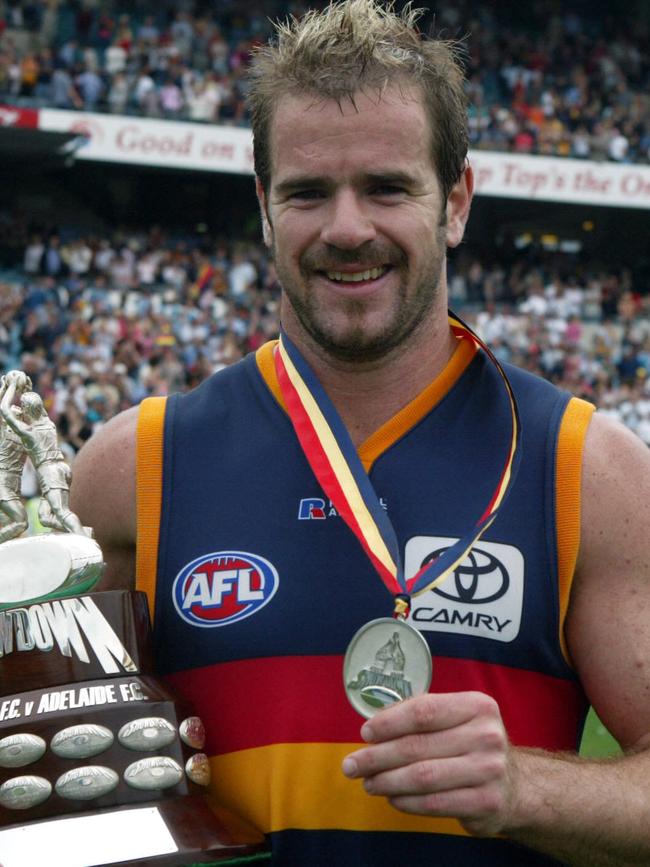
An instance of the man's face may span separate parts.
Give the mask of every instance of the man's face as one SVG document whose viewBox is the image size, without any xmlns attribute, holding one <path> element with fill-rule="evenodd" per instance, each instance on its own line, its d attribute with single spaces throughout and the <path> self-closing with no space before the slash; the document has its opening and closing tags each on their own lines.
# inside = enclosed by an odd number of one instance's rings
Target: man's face
<svg viewBox="0 0 650 867">
<path fill-rule="evenodd" d="M 361 93 L 355 96 L 356 109 L 350 102 L 315 101 L 309 96 L 282 96 L 276 108 L 271 131 L 272 176 L 267 201 L 257 184 L 263 211 L 268 217 L 264 236 L 273 249 L 280 282 L 283 288 L 283 324 L 291 337 L 316 344 L 333 357 L 348 361 L 374 361 L 401 344 L 418 328 L 426 327 L 434 312 L 446 309 L 443 271 L 447 241 L 446 210 L 431 158 L 428 120 L 419 96 L 390 87 L 379 101 Z"/>
</svg>

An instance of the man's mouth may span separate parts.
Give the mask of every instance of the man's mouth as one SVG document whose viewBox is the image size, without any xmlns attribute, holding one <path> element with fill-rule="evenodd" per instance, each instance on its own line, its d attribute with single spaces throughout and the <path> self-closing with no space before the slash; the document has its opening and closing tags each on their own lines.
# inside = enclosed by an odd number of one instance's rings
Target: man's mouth
<svg viewBox="0 0 650 867">
<path fill-rule="evenodd" d="M 328 279 L 337 282 L 360 282 L 378 279 L 388 271 L 390 266 L 381 266 L 364 270 L 354 271 L 347 271 L 329 270 L 323 271 Z"/>
</svg>

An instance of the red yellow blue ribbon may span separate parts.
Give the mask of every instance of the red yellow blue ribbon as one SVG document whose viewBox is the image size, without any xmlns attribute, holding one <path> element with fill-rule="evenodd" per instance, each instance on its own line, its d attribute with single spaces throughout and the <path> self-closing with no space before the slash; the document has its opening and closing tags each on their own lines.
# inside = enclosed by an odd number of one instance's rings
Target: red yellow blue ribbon
<svg viewBox="0 0 650 867">
<path fill-rule="evenodd" d="M 521 430 L 515 397 L 505 372 L 492 352 L 470 328 L 450 311 L 449 316 L 450 327 L 457 338 L 471 340 L 485 352 L 500 374 L 509 399 L 511 414 L 511 434 L 510 445 L 494 491 L 480 518 L 464 536 L 434 561 L 425 565 L 410 579 L 405 579 L 399 546 L 394 529 L 369 479 L 347 430 L 326 392 L 298 349 L 284 332 L 275 352 L 275 366 L 281 391 L 293 426 L 304 453 L 322 488 L 340 515 L 356 536 L 389 591 L 394 595 L 417 595 L 440 584 L 466 557 L 473 546 L 493 522 L 517 473 L 521 452 L 519 447 Z"/>
</svg>

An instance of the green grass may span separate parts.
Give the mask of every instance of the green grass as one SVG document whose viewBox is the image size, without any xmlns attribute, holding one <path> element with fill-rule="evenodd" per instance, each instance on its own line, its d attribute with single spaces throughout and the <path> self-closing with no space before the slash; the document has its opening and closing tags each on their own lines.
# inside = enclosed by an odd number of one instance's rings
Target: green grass
<svg viewBox="0 0 650 867">
<path fill-rule="evenodd" d="M 586 757 L 590 757 L 595 758 L 621 754 L 621 749 L 616 741 L 602 724 L 592 709 L 590 709 L 587 719 L 580 749 L 580 754 Z"/>
</svg>

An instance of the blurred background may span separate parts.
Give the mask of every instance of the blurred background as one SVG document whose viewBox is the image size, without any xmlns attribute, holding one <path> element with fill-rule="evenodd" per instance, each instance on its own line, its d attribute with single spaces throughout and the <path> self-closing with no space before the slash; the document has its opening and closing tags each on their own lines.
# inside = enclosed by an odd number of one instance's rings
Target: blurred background
<svg viewBox="0 0 650 867">
<path fill-rule="evenodd" d="M 0 368 L 26 370 L 60 431 L 63 447 L 71 462 L 84 441 L 114 414 L 148 397 L 187 389 L 277 335 L 278 285 L 273 265 L 263 247 L 254 193 L 245 73 L 255 46 L 270 37 L 270 19 L 298 16 L 321 4 L 270 0 L 130 0 L 0 0 Z M 650 446 L 650 5 L 646 0 L 628 0 L 624 16 L 614 3 L 597 0 L 502 0 L 497 4 L 458 0 L 428 4 L 421 29 L 463 42 L 469 102 L 470 159 L 477 176 L 477 193 L 464 244 L 449 256 L 450 303 L 489 343 L 500 358 L 533 370 L 620 419 Z M 614 748 L 597 722 L 590 727 L 590 750 L 603 753 Z M 33 476 L 25 475 L 24 495 L 37 493 Z"/>
</svg>

